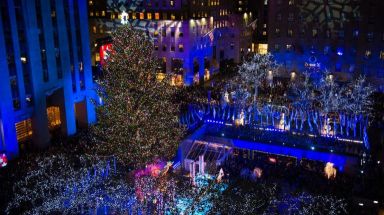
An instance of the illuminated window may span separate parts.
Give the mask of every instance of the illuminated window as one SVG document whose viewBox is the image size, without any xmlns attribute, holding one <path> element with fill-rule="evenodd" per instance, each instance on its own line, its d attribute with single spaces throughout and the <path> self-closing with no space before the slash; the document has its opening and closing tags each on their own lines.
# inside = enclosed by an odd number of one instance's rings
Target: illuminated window
<svg viewBox="0 0 384 215">
<path fill-rule="evenodd" d="M 258 46 L 258 50 L 257 50 L 259 54 L 267 54 L 268 50 L 268 44 L 259 44 Z"/>
<path fill-rule="evenodd" d="M 116 17 L 114 13 L 111 13 L 111 20 L 115 19 Z"/>
<path fill-rule="evenodd" d="M 105 16 L 106 15 L 105 11 L 102 11 L 102 16 Z"/>
<path fill-rule="evenodd" d="M 312 36 L 315 37 L 316 37 L 318 33 L 317 29 L 312 29 Z"/>
<path fill-rule="evenodd" d="M 292 49 L 292 45 L 291 44 L 287 44 L 286 47 L 287 51 L 291 51 Z"/>
<path fill-rule="evenodd" d="M 263 31 L 262 35 L 265 36 L 267 35 L 267 32 L 265 31 Z"/>
<path fill-rule="evenodd" d="M 158 20 L 160 19 L 159 14 L 160 13 L 155 13 L 155 19 Z"/>
<path fill-rule="evenodd" d="M 268 0 L 264 0 L 264 5 L 268 5 Z"/>
<path fill-rule="evenodd" d="M 294 0 L 289 0 L 289 5 L 293 5 L 294 4 Z"/>
<path fill-rule="evenodd" d="M 31 119 L 28 119 L 15 123 L 17 137 L 17 141 L 20 142 L 30 139 L 32 136 L 32 124 Z"/>
<path fill-rule="evenodd" d="M 380 59 L 383 60 L 384 60 L 384 51 L 381 51 L 380 54 Z"/>
<path fill-rule="evenodd" d="M 174 0 L 171 0 L 170 2 L 170 6 L 173 7 L 174 7 Z"/>
<path fill-rule="evenodd" d="M 94 15 L 93 11 L 91 11 L 90 14 L 91 17 L 95 16 Z"/>
<path fill-rule="evenodd" d="M 56 11 L 53 10 L 51 13 L 51 17 L 56 17 Z"/>
<path fill-rule="evenodd" d="M 179 44 L 178 48 L 179 50 L 179 52 L 183 52 L 184 49 L 183 44 Z M 384 52 L 383 55 L 384 57 Z"/>
<path fill-rule="evenodd" d="M 372 54 L 370 50 L 366 50 L 365 55 L 365 56 L 367 59 L 371 57 Z"/>
<path fill-rule="evenodd" d="M 98 52 L 96 52 L 95 56 L 95 60 L 96 62 L 100 62 L 100 53 Z"/>
<path fill-rule="evenodd" d="M 132 19 L 136 19 L 137 17 L 136 18 L 136 13 L 134 11 L 132 14 Z"/>
<path fill-rule="evenodd" d="M 152 13 L 147 13 L 147 19 L 150 19 L 148 20 L 152 19 Z"/>
<path fill-rule="evenodd" d="M 89 5 L 93 5 L 93 1 L 91 0 L 89 1 Z"/>
<path fill-rule="evenodd" d="M 97 33 L 97 28 L 98 27 L 94 26 L 92 28 L 93 33 Z"/>
<path fill-rule="evenodd" d="M 288 32 L 287 33 L 289 37 L 292 37 L 293 36 L 293 32 L 292 29 L 288 29 Z"/>
<path fill-rule="evenodd" d="M 175 20 L 176 19 L 174 14 L 171 14 L 171 20 Z"/>
<path fill-rule="evenodd" d="M 94 14 L 97 16 L 99 16 L 99 12 L 98 11 Z"/>
<path fill-rule="evenodd" d="M 47 108 L 48 124 L 49 129 L 53 129 L 61 125 L 60 115 L 60 111 L 59 107 L 55 106 L 52 106 Z"/>
<path fill-rule="evenodd" d="M 275 34 L 278 36 L 280 36 L 280 29 L 278 28 L 275 29 Z"/>
<path fill-rule="evenodd" d="M 143 13 L 138 14 L 140 15 L 140 19 L 144 19 L 144 13 Z"/>
</svg>

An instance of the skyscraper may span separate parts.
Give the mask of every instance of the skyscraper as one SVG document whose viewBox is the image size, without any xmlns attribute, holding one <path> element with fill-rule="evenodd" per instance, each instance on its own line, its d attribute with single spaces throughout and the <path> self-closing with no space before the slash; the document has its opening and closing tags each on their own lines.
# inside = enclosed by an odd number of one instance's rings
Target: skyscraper
<svg viewBox="0 0 384 215">
<path fill-rule="evenodd" d="M 96 118 L 92 100 L 96 95 L 93 89 L 91 59 L 88 26 L 87 0 L 2 0 L 0 4 L 0 109 L 0 151 L 4 151 L 11 156 L 17 155 L 19 151 L 19 144 L 31 139 L 34 147 L 44 147 L 49 144 L 52 130 L 58 130 L 65 135 L 71 135 L 75 133 L 77 128 L 95 122 Z"/>
</svg>

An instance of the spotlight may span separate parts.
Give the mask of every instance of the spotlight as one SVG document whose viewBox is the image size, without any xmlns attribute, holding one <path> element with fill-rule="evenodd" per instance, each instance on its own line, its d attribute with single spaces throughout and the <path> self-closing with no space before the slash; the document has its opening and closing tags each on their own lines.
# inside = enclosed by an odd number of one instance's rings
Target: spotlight
<svg viewBox="0 0 384 215">
<path fill-rule="evenodd" d="M 379 202 L 376 200 L 373 201 L 374 204 L 378 204 Z"/>
<path fill-rule="evenodd" d="M 315 150 L 315 147 L 313 146 L 312 145 L 311 150 Z"/>
<path fill-rule="evenodd" d="M 360 206 L 364 206 L 364 204 L 362 203 L 357 204 Z"/>
</svg>

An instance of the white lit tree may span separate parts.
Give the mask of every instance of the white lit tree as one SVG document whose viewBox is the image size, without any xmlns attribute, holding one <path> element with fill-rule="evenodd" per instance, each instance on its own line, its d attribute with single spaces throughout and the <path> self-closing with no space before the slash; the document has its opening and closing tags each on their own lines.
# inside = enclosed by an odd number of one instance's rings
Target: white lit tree
<svg viewBox="0 0 384 215">
<path fill-rule="evenodd" d="M 252 86 L 253 90 L 253 96 L 254 112 L 256 116 L 258 89 L 267 78 L 273 78 L 273 74 L 277 71 L 278 65 L 273 59 L 273 55 L 270 53 L 268 53 L 264 55 L 260 54 L 256 54 L 249 58 L 251 59 L 245 61 L 239 68 L 240 81 L 247 86 Z"/>
<path fill-rule="evenodd" d="M 329 123 L 329 113 L 333 112 L 336 113 L 345 109 L 346 100 L 345 97 L 345 88 L 338 85 L 335 81 L 333 76 L 327 71 L 325 71 L 320 81 L 318 101 L 320 102 L 321 111 L 323 116 L 320 124 L 323 125 L 327 135 L 329 135 L 330 126 Z"/>
</svg>

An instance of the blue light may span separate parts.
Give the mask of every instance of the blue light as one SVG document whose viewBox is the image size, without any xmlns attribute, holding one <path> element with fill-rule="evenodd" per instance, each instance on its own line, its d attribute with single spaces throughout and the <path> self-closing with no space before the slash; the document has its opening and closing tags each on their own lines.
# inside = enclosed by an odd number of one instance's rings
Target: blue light
<svg viewBox="0 0 384 215">
<path fill-rule="evenodd" d="M 313 146 L 311 146 L 311 150 L 315 150 L 315 147 Z"/>
<path fill-rule="evenodd" d="M 337 51 L 337 55 L 342 56 L 343 54 L 343 49 L 342 48 L 338 48 Z"/>
</svg>

